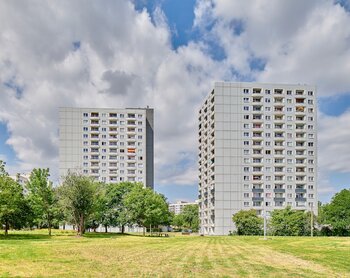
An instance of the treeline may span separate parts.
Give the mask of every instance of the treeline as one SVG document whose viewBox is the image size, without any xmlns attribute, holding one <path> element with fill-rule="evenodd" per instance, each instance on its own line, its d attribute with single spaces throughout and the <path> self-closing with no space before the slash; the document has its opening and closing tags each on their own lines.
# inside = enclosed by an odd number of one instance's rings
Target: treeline
<svg viewBox="0 0 350 278">
<path fill-rule="evenodd" d="M 294 210 L 289 207 L 282 209 L 272 211 L 268 218 L 267 225 L 267 231 L 269 235 L 284 236 L 307 236 L 311 235 L 311 228 L 314 235 L 323 236 L 350 236 L 350 189 L 345 189 L 340 192 L 335 194 L 330 203 L 323 205 L 319 202 L 319 211 L 318 216 L 311 217 L 311 212 L 306 212 L 299 210 Z M 264 218 L 257 216 L 257 215 L 255 210 L 242 211 L 235 214 L 232 219 L 236 227 L 236 231 L 231 234 L 246 235 L 263 235 L 263 226 Z"/>
<path fill-rule="evenodd" d="M 4 163 L 0 160 L 0 224 L 8 235 L 8 229 L 35 228 L 48 228 L 50 236 L 52 227 L 58 228 L 59 224 L 66 223 L 73 224 L 76 228 L 78 235 L 82 235 L 86 229 L 94 230 L 101 225 L 107 229 L 109 226 L 120 227 L 123 233 L 125 226 L 135 225 L 151 229 L 160 225 L 170 225 L 172 216 L 168 210 L 168 205 L 164 196 L 148 188 L 144 188 L 142 184 L 126 182 L 108 184 L 97 182 L 86 176 L 76 173 L 69 173 L 64 179 L 61 185 L 55 187 L 49 180 L 49 169 L 33 169 L 29 181 L 24 188 L 10 177 L 4 167 Z"/>
</svg>

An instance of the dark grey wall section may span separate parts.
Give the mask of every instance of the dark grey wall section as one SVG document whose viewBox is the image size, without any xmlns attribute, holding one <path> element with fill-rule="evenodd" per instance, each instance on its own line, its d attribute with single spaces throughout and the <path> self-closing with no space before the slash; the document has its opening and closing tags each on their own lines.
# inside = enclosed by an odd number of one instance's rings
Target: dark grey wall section
<svg viewBox="0 0 350 278">
<path fill-rule="evenodd" d="M 148 108 L 146 111 L 146 186 L 152 188 L 153 190 L 154 186 L 154 110 Z"/>
</svg>

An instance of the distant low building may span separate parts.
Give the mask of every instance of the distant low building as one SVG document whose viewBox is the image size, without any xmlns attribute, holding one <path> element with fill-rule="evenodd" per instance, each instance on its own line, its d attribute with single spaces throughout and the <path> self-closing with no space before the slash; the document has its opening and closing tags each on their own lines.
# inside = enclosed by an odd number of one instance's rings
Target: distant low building
<svg viewBox="0 0 350 278">
<path fill-rule="evenodd" d="M 173 214 L 177 215 L 183 212 L 184 207 L 190 205 L 195 205 L 199 203 L 195 202 L 191 202 L 181 201 L 177 201 L 179 202 L 169 204 L 169 211 L 175 213 Z"/>
</svg>

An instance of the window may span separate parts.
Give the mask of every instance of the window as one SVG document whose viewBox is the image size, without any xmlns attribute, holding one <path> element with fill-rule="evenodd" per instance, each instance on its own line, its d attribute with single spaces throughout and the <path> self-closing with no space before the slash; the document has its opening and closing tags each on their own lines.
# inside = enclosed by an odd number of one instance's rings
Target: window
<svg viewBox="0 0 350 278">
<path fill-rule="evenodd" d="M 292 181 L 293 179 L 293 177 L 291 176 L 287 176 L 287 181 Z"/>
<path fill-rule="evenodd" d="M 292 93 L 292 91 L 291 90 L 287 90 L 287 93 L 286 91 L 287 95 L 291 95 Z"/>
<path fill-rule="evenodd" d="M 249 154 L 249 150 L 245 149 L 244 152 L 245 155 Z"/>
<path fill-rule="evenodd" d="M 83 144 L 84 146 L 88 145 L 88 141 L 84 141 Z"/>
<path fill-rule="evenodd" d="M 269 112 L 270 110 L 271 112 L 271 107 L 265 107 L 265 111 Z"/>
<path fill-rule="evenodd" d="M 120 114 L 120 118 L 124 118 L 124 114 Z"/>
<path fill-rule="evenodd" d="M 88 152 L 88 148 L 83 148 L 83 152 Z"/>
<path fill-rule="evenodd" d="M 313 190 L 314 188 L 314 186 L 312 185 L 308 185 L 308 189 Z"/>
<path fill-rule="evenodd" d="M 271 120 L 271 116 L 265 116 L 265 120 Z"/>
<path fill-rule="evenodd" d="M 292 121 L 293 119 L 293 117 L 291 116 L 287 116 L 287 121 Z"/>
<path fill-rule="evenodd" d="M 292 110 L 292 108 L 291 107 L 287 107 L 287 112 L 291 112 Z"/>
<path fill-rule="evenodd" d="M 308 194 L 308 198 L 313 199 L 314 198 L 314 194 Z"/>
<path fill-rule="evenodd" d="M 266 89 L 265 92 L 265 94 L 269 94 L 267 95 L 271 94 L 271 91 L 268 89 Z"/>
<path fill-rule="evenodd" d="M 244 167 L 244 172 L 249 172 L 249 167 Z"/>
<path fill-rule="evenodd" d="M 249 189 L 249 184 L 244 184 L 244 189 Z"/>
<path fill-rule="evenodd" d="M 88 127 L 83 127 L 83 131 L 88 131 Z"/>
<path fill-rule="evenodd" d="M 244 163 L 249 163 L 250 161 L 250 159 L 248 158 L 244 158 Z"/>
<path fill-rule="evenodd" d="M 271 176 L 266 176 L 266 181 L 271 181 Z"/>
<path fill-rule="evenodd" d="M 293 160 L 291 159 L 287 159 L 287 164 L 292 164 L 293 162 Z"/>
<path fill-rule="evenodd" d="M 83 156 L 83 159 L 86 160 L 88 159 L 88 156 Z"/>
<path fill-rule="evenodd" d="M 244 103 L 248 103 L 249 102 L 249 98 L 243 98 Z"/>
<path fill-rule="evenodd" d="M 249 119 L 249 115 L 244 115 L 244 119 L 246 120 Z"/>
<path fill-rule="evenodd" d="M 244 180 L 246 181 L 249 180 L 249 176 L 244 176 Z"/>
<path fill-rule="evenodd" d="M 308 96 L 313 96 L 313 91 L 308 91 Z"/>
<path fill-rule="evenodd" d="M 265 153 L 267 155 L 271 155 L 271 150 L 266 150 Z"/>
<path fill-rule="evenodd" d="M 292 155 L 292 151 L 288 150 L 287 153 L 287 155 L 291 156 Z"/>
<path fill-rule="evenodd" d="M 106 113 L 102 113 L 102 115 L 101 113 L 102 117 L 106 117 Z"/>
<path fill-rule="evenodd" d="M 247 207 L 249 207 L 249 202 L 244 202 L 244 206 Z"/>
<path fill-rule="evenodd" d="M 244 111 L 249 111 L 249 106 L 244 106 L 244 110 L 243 108 Z"/>
<path fill-rule="evenodd" d="M 250 128 L 249 127 L 249 124 L 245 124 L 242 126 L 246 129 Z"/>
<path fill-rule="evenodd" d="M 249 193 L 244 193 L 244 198 L 249 198 Z"/>
<path fill-rule="evenodd" d="M 88 134 L 83 134 L 83 138 L 88 138 Z"/>
<path fill-rule="evenodd" d="M 84 162 L 83 165 L 83 167 L 88 167 L 88 162 Z"/>
<path fill-rule="evenodd" d="M 244 145 L 249 145 L 249 141 L 244 141 Z"/>
<path fill-rule="evenodd" d="M 287 198 L 292 198 L 292 194 L 290 193 L 288 193 L 287 196 Z"/>
<path fill-rule="evenodd" d="M 287 168 L 287 173 L 292 173 L 292 168 Z"/>
<path fill-rule="evenodd" d="M 268 103 L 272 102 L 271 101 L 271 99 L 269 98 L 265 98 L 265 102 Z"/>
<path fill-rule="evenodd" d="M 308 112 L 311 113 L 313 113 L 313 108 L 308 108 Z"/>
<path fill-rule="evenodd" d="M 271 124 L 267 124 L 265 125 L 266 129 L 270 129 L 271 128 Z"/>
<path fill-rule="evenodd" d="M 101 132 L 106 132 L 107 131 L 107 127 L 106 129 L 105 127 L 101 129 L 103 131 Z"/>
<path fill-rule="evenodd" d="M 270 138 L 271 137 L 271 133 L 265 133 L 265 137 Z"/>
<path fill-rule="evenodd" d="M 291 104 L 292 103 L 292 99 L 287 99 L 287 104 Z"/>
<path fill-rule="evenodd" d="M 243 93 L 246 94 L 250 93 L 249 92 L 249 89 L 243 89 Z"/>
<path fill-rule="evenodd" d="M 265 188 L 267 189 L 271 189 L 271 185 L 270 184 L 266 184 Z"/>
<path fill-rule="evenodd" d="M 308 100 L 308 104 L 313 104 L 313 100 Z"/>
<path fill-rule="evenodd" d="M 292 185 L 287 185 L 287 189 L 292 189 Z"/>
<path fill-rule="evenodd" d="M 88 113 L 83 113 L 83 117 L 88 117 Z"/>
<path fill-rule="evenodd" d="M 245 137 L 249 137 L 249 132 L 244 132 L 243 135 Z"/>
<path fill-rule="evenodd" d="M 267 146 L 271 146 L 271 142 L 270 141 L 266 141 L 265 144 Z"/>
</svg>

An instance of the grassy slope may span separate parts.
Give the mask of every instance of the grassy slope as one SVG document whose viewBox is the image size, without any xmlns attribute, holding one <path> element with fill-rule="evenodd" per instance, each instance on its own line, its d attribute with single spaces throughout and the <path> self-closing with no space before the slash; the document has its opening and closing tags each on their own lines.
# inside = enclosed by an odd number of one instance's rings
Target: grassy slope
<svg viewBox="0 0 350 278">
<path fill-rule="evenodd" d="M 51 239 L 42 233 L 17 233 L 6 239 L 0 235 L 0 277 L 22 276 L 27 277 L 53 276 L 68 277 L 77 276 L 82 277 L 147 277 L 151 276 L 172 277 L 288 277 L 350 277 L 350 238 L 299 238 L 281 237 L 266 241 L 261 240 L 257 237 L 214 237 L 180 236 L 165 238 L 155 238 L 136 236 L 122 236 L 114 234 L 88 234 L 82 238 L 78 238 L 72 235 L 58 232 Z"/>
</svg>

